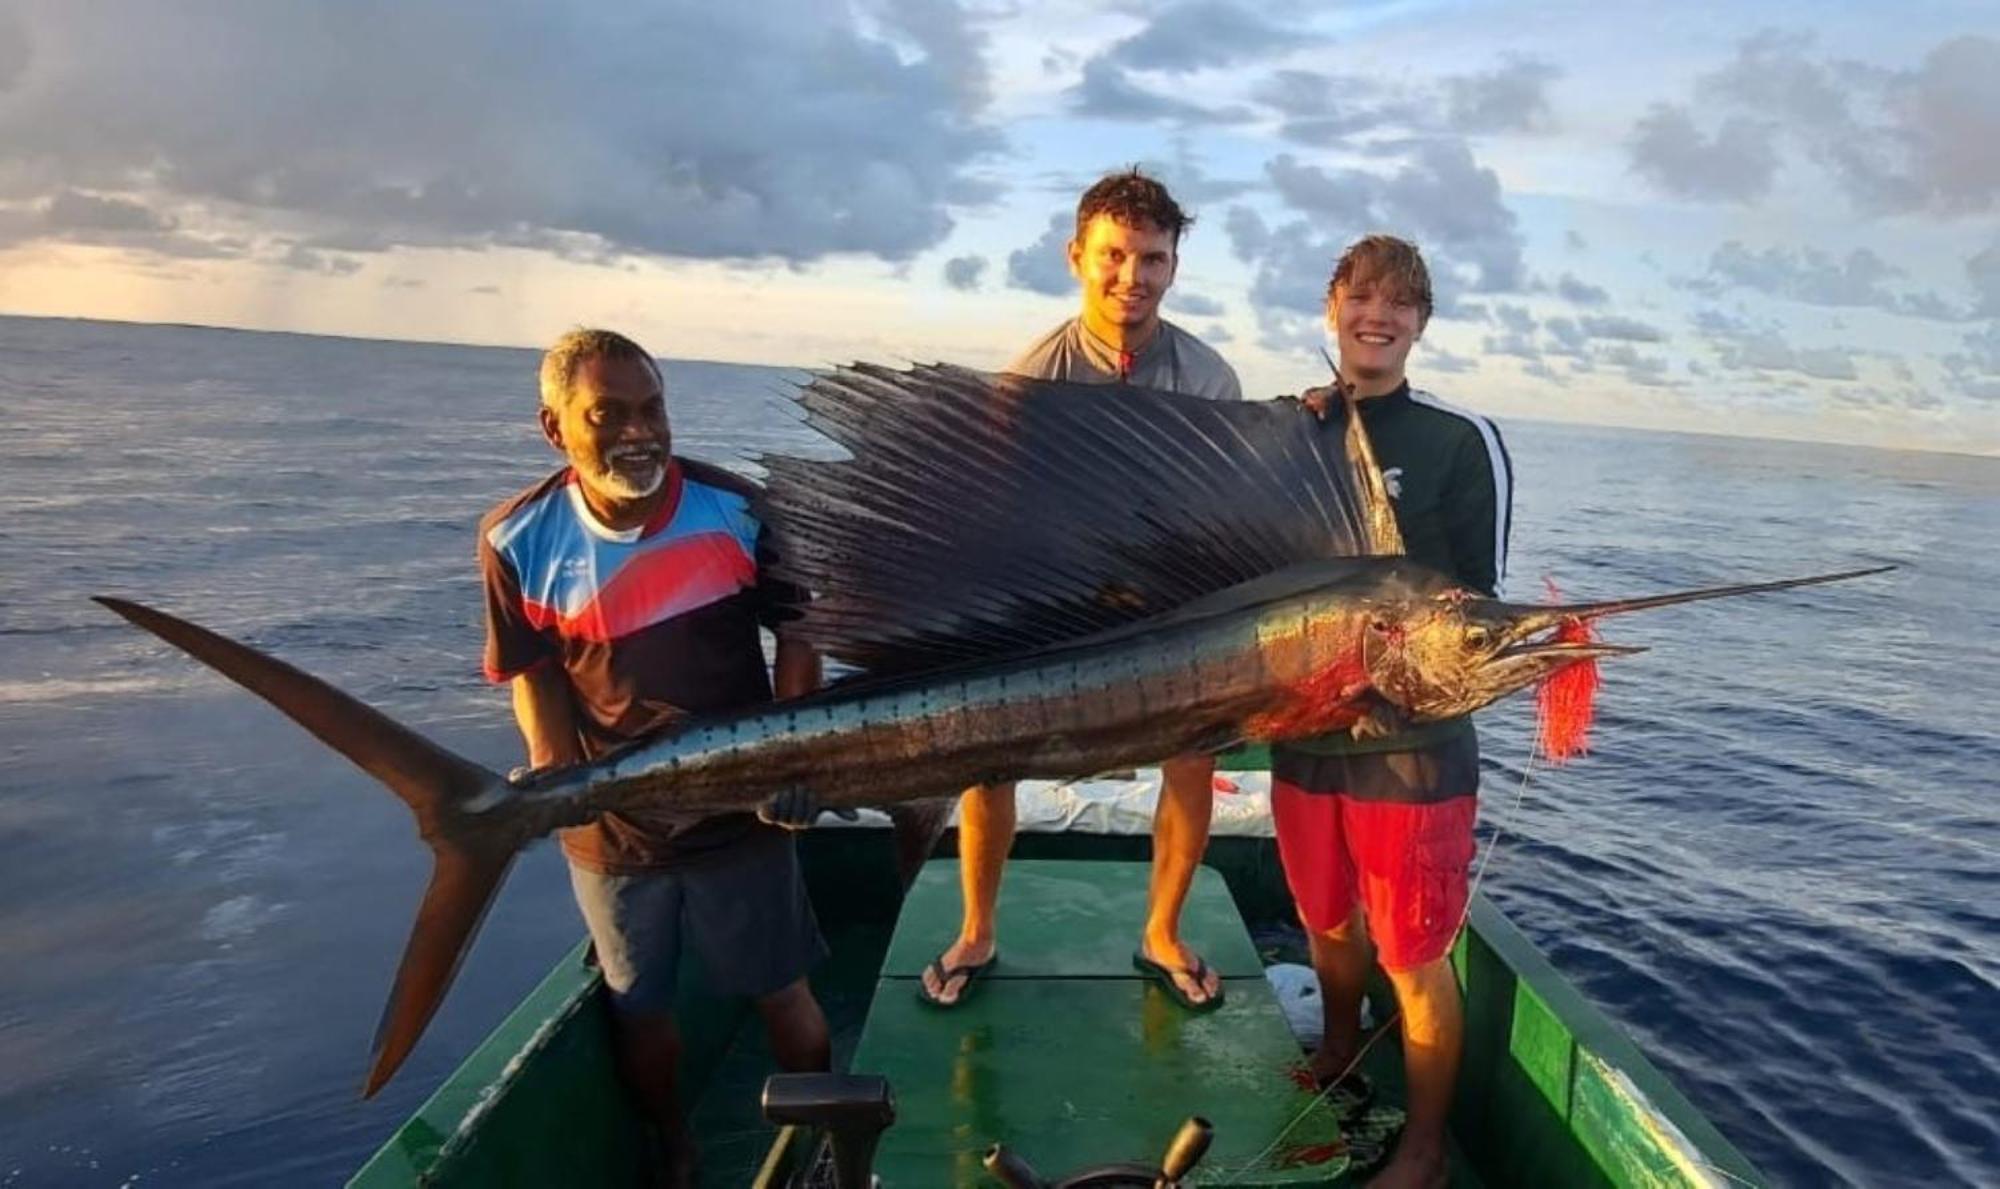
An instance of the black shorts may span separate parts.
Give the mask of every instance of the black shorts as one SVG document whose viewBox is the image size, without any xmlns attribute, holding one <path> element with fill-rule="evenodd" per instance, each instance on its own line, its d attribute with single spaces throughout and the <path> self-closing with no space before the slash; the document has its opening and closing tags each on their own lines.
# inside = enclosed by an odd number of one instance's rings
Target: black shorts
<svg viewBox="0 0 2000 1189">
<path fill-rule="evenodd" d="M 1438 802 L 1477 793 L 1481 768 L 1476 733 L 1467 729 L 1444 740 L 1409 751 L 1382 751 L 1353 754 L 1320 754 L 1277 745 L 1272 748 L 1272 779 L 1308 793 L 1342 793 L 1355 800 L 1412 803 Z"/>
</svg>

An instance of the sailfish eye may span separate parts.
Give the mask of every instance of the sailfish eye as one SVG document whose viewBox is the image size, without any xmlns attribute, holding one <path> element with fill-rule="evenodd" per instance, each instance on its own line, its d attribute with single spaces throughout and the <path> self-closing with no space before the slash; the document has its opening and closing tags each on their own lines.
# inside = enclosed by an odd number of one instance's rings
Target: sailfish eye
<svg viewBox="0 0 2000 1189">
<path fill-rule="evenodd" d="M 1484 650 L 1491 644 L 1491 634 L 1485 627 L 1471 626 L 1466 629 L 1465 638 L 1467 646 L 1474 650 Z"/>
</svg>

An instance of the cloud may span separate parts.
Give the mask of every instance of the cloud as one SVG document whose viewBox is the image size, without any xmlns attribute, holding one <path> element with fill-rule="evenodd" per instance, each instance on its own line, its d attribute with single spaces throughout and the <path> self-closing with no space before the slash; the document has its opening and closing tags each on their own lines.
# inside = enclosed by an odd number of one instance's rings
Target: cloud
<svg viewBox="0 0 2000 1189">
<path fill-rule="evenodd" d="M 1513 214 L 1503 202 L 1495 173 L 1478 165 L 1464 141 L 1456 137 L 1423 140 L 1406 147 L 1407 160 L 1389 176 L 1349 168 L 1331 172 L 1282 154 L 1267 163 L 1266 171 L 1280 197 L 1290 206 L 1309 215 L 1345 241 L 1376 229 L 1398 230 L 1418 242 L 1430 259 L 1439 312 L 1449 315 L 1460 291 L 1513 292 L 1523 288 L 1523 243 Z"/>
<path fill-rule="evenodd" d="M 1215 177 L 1208 174 L 1191 151 L 1185 139 L 1177 138 L 1174 157 L 1170 161 L 1142 162 L 1141 167 L 1150 174 L 1160 179 L 1182 205 L 1196 205 L 1233 199 L 1259 187 L 1258 181 Z"/>
<path fill-rule="evenodd" d="M 1220 346 L 1235 341 L 1235 337 L 1225 325 L 1220 323 L 1213 323 L 1203 330 L 1200 337 L 1211 346 Z"/>
<path fill-rule="evenodd" d="M 1505 334 L 1484 336 L 1483 349 L 1487 354 L 1511 356 L 1527 360 L 1538 360 L 1542 356 L 1531 334 L 1511 332 Z"/>
<path fill-rule="evenodd" d="M 1315 147 L 1344 147 L 1366 133 L 1390 127 L 1404 132 L 1431 127 L 1437 105 L 1386 87 L 1370 76 L 1281 69 L 1256 82 L 1250 93 L 1252 99 L 1278 112 L 1283 118 L 1279 131 L 1281 138 Z"/>
<path fill-rule="evenodd" d="M 1053 296 L 1064 296 L 1074 292 L 1076 283 L 1068 268 L 1067 246 L 1076 226 L 1073 214 L 1058 213 L 1052 215 L 1042 235 L 1031 245 L 1011 252 L 1008 257 L 1008 282 L 1010 286 Z"/>
<path fill-rule="evenodd" d="M 1966 261 L 1966 272 L 1975 294 L 1974 312 L 1980 316 L 2000 318 L 2000 240 L 1992 244 Z"/>
<path fill-rule="evenodd" d="M 1651 343 L 1665 341 L 1666 335 L 1660 329 L 1634 319 L 1615 315 L 1584 315 L 1577 320 L 1583 332 L 1591 338 L 1596 339 Z"/>
<path fill-rule="evenodd" d="M 1244 206 L 1232 206 L 1225 216 L 1225 231 L 1230 241 L 1232 253 L 1241 262 L 1252 263 L 1262 255 L 1270 243 L 1270 230 L 1254 209 Z"/>
<path fill-rule="evenodd" d="M 1105 57 L 1122 66 L 1139 70 L 1184 72 L 1232 65 L 1323 40 L 1299 30 L 1282 27 L 1265 20 L 1256 8 L 1208 0 L 1191 0 L 1166 7 L 1140 32 L 1115 44 Z"/>
<path fill-rule="evenodd" d="M 179 225 L 177 220 L 139 203 L 112 197 L 105 197 L 64 189 L 48 200 L 42 211 L 42 223 L 53 232 L 79 231 L 83 232 L 118 231 L 171 231 Z"/>
<path fill-rule="evenodd" d="M 1995 320 L 1980 330 L 1970 332 L 1963 337 L 1963 350 L 1944 355 L 1942 362 L 1956 390 L 1973 399 L 1983 402 L 2000 402 L 2000 320 Z"/>
<path fill-rule="evenodd" d="M 1211 108 L 1150 90 L 1134 82 L 1124 68 L 1107 58 L 1099 57 L 1085 63 L 1080 81 L 1066 92 L 1072 109 L 1076 114 L 1092 118 L 1136 122 L 1165 122 L 1188 126 L 1246 123 L 1255 114 L 1240 105 Z"/>
<path fill-rule="evenodd" d="M 1562 72 L 1550 63 L 1517 57 L 1494 71 L 1450 78 L 1445 82 L 1449 125 L 1465 133 L 1521 132 L 1547 130 L 1552 119 L 1545 86 Z"/>
<path fill-rule="evenodd" d="M 1633 169 L 1668 193 L 1678 197 L 1704 200 L 1749 201 L 1763 196 L 1770 187 L 1779 162 L 1770 126 L 1739 117 L 1727 118 L 1713 134 L 1702 133 L 1685 107 L 1659 103 L 1637 123 L 1627 144 Z"/>
<path fill-rule="evenodd" d="M 1357 233 L 1374 219 L 1374 207 L 1382 192 L 1382 179 L 1376 175 L 1353 169 L 1344 169 L 1331 173 L 1317 166 L 1303 165 L 1292 154 L 1281 154 L 1266 163 L 1266 174 L 1278 195 L 1289 207 Z"/>
<path fill-rule="evenodd" d="M 967 255 L 948 259 L 943 266 L 943 275 L 946 282 L 951 288 L 962 291 L 974 291 L 978 289 L 983 275 L 989 263 L 985 257 L 976 255 Z"/>
<path fill-rule="evenodd" d="M 1812 56 L 1812 37 L 1766 29 L 1741 41 L 1734 59 L 1697 81 L 1696 95 L 1718 124 L 1715 134 L 1703 134 L 1686 105 L 1659 104 L 1636 126 L 1631 143 L 1634 167 L 1664 190 L 1682 197 L 1743 202 L 1764 196 L 1778 167 L 1780 145 L 1819 168 L 1858 210 L 1877 215 L 1919 212 L 1958 217 L 1983 213 L 2000 204 L 2000 157 L 1990 147 L 2000 141 L 2000 40 L 1972 34 L 1940 42 L 1911 70 L 1894 70 Z"/>
<path fill-rule="evenodd" d="M 1493 314 L 1501 326 L 1508 331 L 1519 334 L 1530 334 L 1535 330 L 1537 323 L 1531 312 L 1526 307 L 1500 302 L 1493 307 Z"/>
<path fill-rule="evenodd" d="M 1712 310 L 1698 310 L 1690 321 L 1714 351 L 1718 363 L 1725 369 L 1763 373 L 1793 373 L 1817 380 L 1850 381 L 1859 378 L 1852 351 L 1842 348 L 1793 348 L 1776 323 L 1759 326 L 1743 319 Z"/>
<path fill-rule="evenodd" d="M 1003 141 L 983 120 L 978 33 L 955 8 L 884 0 L 862 19 L 851 7 L 782 0 L 751 6 L 679 6 L 660 12 L 597 8 L 559 11 L 523 0 L 408 0 L 362 21 L 332 21 L 297 5 L 161 7 L 132 0 L 37 7 L 28 19 L 34 87 L 16 86 L 0 104 L 0 179 L 38 179 L 45 195 L 65 190 L 123 193 L 171 209 L 194 204 L 276 232 L 342 234 L 367 246 L 505 244 L 683 257 L 809 261 L 838 252 L 905 260 L 941 241 L 953 226 L 952 209 L 995 194 L 973 169 Z"/>
<path fill-rule="evenodd" d="M 1609 303 L 1609 293 L 1603 288 L 1586 283 L 1566 271 L 1555 284 L 1556 293 L 1563 299 L 1573 304 L 1585 306 L 1600 306 Z"/>
<path fill-rule="evenodd" d="M 1166 301 L 1171 308 L 1178 313 L 1190 316 L 1203 317 L 1219 317 L 1226 313 L 1226 307 L 1219 301 L 1175 287 L 1169 290 Z"/>
<path fill-rule="evenodd" d="M 1572 251 L 1585 251 L 1588 247 L 1587 240 L 1574 228 L 1566 230 L 1564 238 L 1565 246 Z"/>
<path fill-rule="evenodd" d="M 429 284 L 425 279 L 401 276 L 388 276 L 381 283 L 384 288 L 415 290 L 426 288 Z"/>
<path fill-rule="evenodd" d="M 351 275 L 362 267 L 361 262 L 350 256 L 331 254 L 303 244 L 294 243 L 275 261 L 284 267 L 295 270 L 333 276 Z"/>
<path fill-rule="evenodd" d="M 1439 347 L 1429 347 L 1423 351 L 1417 362 L 1424 371 L 1454 374 L 1463 374 L 1478 371 L 1478 362 L 1475 358 L 1456 354 Z"/>
<path fill-rule="evenodd" d="M 1866 247 L 1854 249 L 1843 260 L 1811 247 L 1795 251 L 1775 246 L 1756 251 L 1733 239 L 1719 246 L 1711 254 L 1706 275 L 1686 284 L 1697 292 L 1716 293 L 1733 286 L 1807 304 L 1831 307 L 1876 308 L 1912 316 L 1949 320 L 1965 314 L 1936 294 L 1895 292 L 1887 284 L 1906 273 Z M 1979 256 L 1967 263 L 1967 271 L 1976 288 L 1982 283 Z"/>
</svg>

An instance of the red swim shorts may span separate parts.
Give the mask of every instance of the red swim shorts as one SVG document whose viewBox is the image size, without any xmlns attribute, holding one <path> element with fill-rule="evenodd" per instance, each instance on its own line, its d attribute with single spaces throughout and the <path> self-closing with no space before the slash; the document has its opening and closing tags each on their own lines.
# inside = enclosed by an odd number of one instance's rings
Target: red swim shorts
<svg viewBox="0 0 2000 1189">
<path fill-rule="evenodd" d="M 1394 971 L 1412 969 L 1445 956 L 1464 919 L 1469 893 L 1469 872 L 1475 849 L 1476 796 L 1468 795 L 1427 803 L 1357 800 L 1341 792 L 1308 793 L 1287 782 L 1274 779 L 1271 803 L 1282 865 L 1305 927 L 1319 933 L 1346 921 L 1359 901 L 1382 968 Z"/>
</svg>

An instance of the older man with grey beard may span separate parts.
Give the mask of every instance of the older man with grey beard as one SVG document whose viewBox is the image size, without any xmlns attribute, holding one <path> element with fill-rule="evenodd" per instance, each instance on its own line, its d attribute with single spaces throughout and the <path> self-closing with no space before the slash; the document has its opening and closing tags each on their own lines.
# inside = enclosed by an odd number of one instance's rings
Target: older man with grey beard
<svg viewBox="0 0 2000 1189">
<path fill-rule="evenodd" d="M 510 683 L 515 715 L 534 767 L 584 762 L 685 715 L 732 710 L 772 699 L 758 628 L 777 629 L 776 691 L 781 697 L 808 693 L 819 683 L 819 662 L 809 647 L 785 637 L 781 623 L 795 594 L 764 576 L 761 526 L 748 508 L 749 487 L 724 471 L 673 456 L 662 375 L 652 357 L 627 337 L 599 329 L 566 334 L 547 352 L 540 372 L 542 433 L 567 464 L 492 510 L 482 521 L 478 546 L 486 591 L 488 679 Z M 681 828 L 633 812 L 562 832 L 561 842 L 610 994 L 620 1073 L 658 1131 L 662 1179 L 673 1186 L 694 1184 L 695 1149 L 679 1105 L 675 1078 L 681 1043 L 672 1010 L 683 943 L 694 946 L 713 990 L 750 997 L 762 1017 L 775 1058 L 788 1071 L 825 1070 L 829 1063 L 828 1029 L 805 975 L 826 951 L 804 889 L 791 835 L 750 814 L 726 815 Z"/>
</svg>

